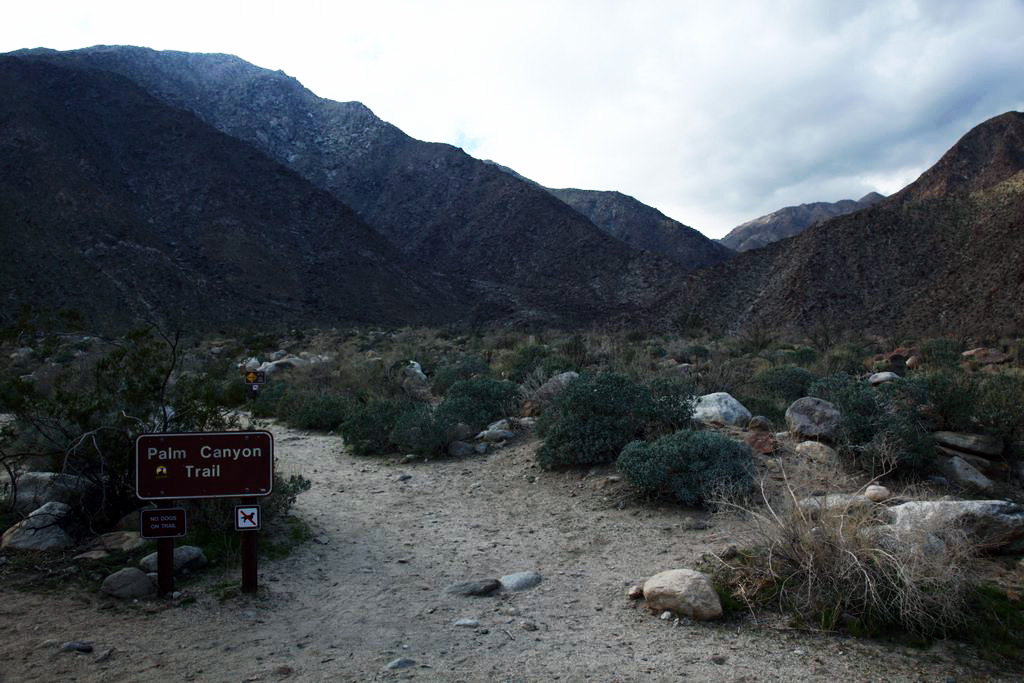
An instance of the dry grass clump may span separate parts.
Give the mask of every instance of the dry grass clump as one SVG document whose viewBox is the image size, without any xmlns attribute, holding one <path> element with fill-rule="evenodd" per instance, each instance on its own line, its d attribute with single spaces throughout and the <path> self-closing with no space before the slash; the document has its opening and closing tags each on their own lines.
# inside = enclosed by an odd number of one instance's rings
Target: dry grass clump
<svg viewBox="0 0 1024 683">
<path fill-rule="evenodd" d="M 956 530 L 923 528 L 897 534 L 883 523 L 884 508 L 866 503 L 862 497 L 836 498 L 832 504 L 813 506 L 803 504 L 787 480 L 779 495 L 771 496 L 766 485 L 761 486 L 762 507 L 743 506 L 742 510 L 751 523 L 746 548 L 728 560 L 721 559 L 716 574 L 720 586 L 750 608 L 767 607 L 795 615 L 800 625 L 828 630 L 842 628 L 856 633 L 871 634 L 895 627 L 911 633 L 925 635 L 950 633 L 969 624 L 977 577 L 972 568 L 974 549 Z"/>
</svg>

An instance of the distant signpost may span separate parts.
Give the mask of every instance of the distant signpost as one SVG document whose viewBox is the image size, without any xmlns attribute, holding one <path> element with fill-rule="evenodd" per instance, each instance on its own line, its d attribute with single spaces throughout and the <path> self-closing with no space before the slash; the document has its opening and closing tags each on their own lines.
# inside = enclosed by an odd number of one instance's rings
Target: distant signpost
<svg viewBox="0 0 1024 683">
<path fill-rule="evenodd" d="M 210 498 L 250 498 L 269 495 L 272 491 L 274 446 L 273 437 L 268 431 L 242 432 L 172 433 L 143 434 L 136 439 L 136 496 L 143 500 L 163 501 Z M 185 509 L 168 507 L 142 511 L 140 520 L 144 537 L 158 539 L 158 585 L 162 595 L 173 591 L 173 566 L 174 538 L 185 535 Z M 242 547 L 242 591 L 257 592 L 256 533 L 261 527 L 258 505 L 239 506 L 246 514 L 236 511 L 235 528 L 241 531 Z"/>
</svg>

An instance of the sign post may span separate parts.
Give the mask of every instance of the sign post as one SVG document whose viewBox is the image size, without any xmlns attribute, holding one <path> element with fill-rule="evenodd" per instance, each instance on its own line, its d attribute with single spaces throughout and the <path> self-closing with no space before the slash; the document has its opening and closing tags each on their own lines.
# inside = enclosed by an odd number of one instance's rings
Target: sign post
<svg viewBox="0 0 1024 683">
<path fill-rule="evenodd" d="M 136 439 L 136 495 L 143 500 L 166 501 L 180 499 L 265 496 L 271 493 L 273 482 L 273 436 L 267 431 L 244 432 L 182 433 L 143 434 Z M 173 567 L 174 537 L 184 536 L 186 530 L 185 511 L 179 507 L 142 511 L 140 527 L 158 539 L 158 584 L 161 595 L 173 591 Z M 236 508 L 235 528 L 242 533 L 243 592 L 255 593 L 257 589 L 256 533 L 260 527 L 260 509 L 258 505 L 241 505 Z"/>
</svg>

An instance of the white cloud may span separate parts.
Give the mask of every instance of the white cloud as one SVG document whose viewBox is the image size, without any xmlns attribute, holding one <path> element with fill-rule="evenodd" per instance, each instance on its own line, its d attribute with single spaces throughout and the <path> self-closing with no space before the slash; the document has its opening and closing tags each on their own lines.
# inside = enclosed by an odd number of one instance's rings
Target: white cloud
<svg viewBox="0 0 1024 683">
<path fill-rule="evenodd" d="M 1007 110 L 1024 108 L 1024 5 L 1010 0 L 966 3 L 951 1 L 824 3 L 815 1 L 686 3 L 672 1 L 414 2 L 209 2 L 162 5 L 133 2 L 48 2 L 6 9 L 0 33 L 0 51 L 39 46 L 67 49 L 102 43 L 236 54 L 263 67 L 285 70 L 323 97 L 361 101 L 414 137 L 462 145 L 475 156 L 493 159 L 547 185 L 621 190 L 717 237 L 734 225 L 787 204 L 858 196 L 874 189 L 888 193 L 921 172 L 974 123 Z"/>
</svg>

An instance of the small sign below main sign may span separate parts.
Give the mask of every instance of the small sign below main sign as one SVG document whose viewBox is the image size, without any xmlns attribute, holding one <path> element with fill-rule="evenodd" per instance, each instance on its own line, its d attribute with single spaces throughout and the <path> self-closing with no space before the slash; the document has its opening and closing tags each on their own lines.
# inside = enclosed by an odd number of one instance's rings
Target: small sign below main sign
<svg viewBox="0 0 1024 683">
<path fill-rule="evenodd" d="M 245 506 L 236 506 L 235 511 L 235 529 L 238 531 L 260 530 L 261 526 L 260 511 L 260 506 L 256 505 L 249 505 Z"/>
<path fill-rule="evenodd" d="M 177 538 L 184 537 L 187 532 L 187 518 L 185 508 L 149 508 L 140 510 L 140 537 L 145 538 Z"/>
<path fill-rule="evenodd" d="M 172 434 L 164 433 L 140 435 L 136 441 L 136 494 L 141 499 L 146 500 L 265 496 L 271 493 L 273 482 L 273 436 L 267 431 L 228 432 Z"/>
</svg>

